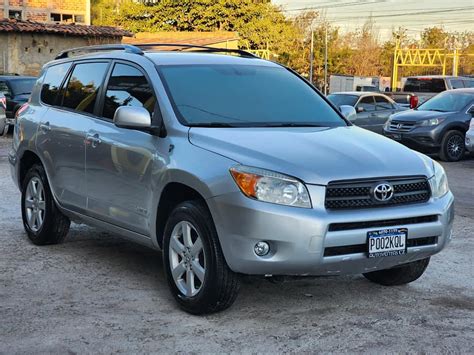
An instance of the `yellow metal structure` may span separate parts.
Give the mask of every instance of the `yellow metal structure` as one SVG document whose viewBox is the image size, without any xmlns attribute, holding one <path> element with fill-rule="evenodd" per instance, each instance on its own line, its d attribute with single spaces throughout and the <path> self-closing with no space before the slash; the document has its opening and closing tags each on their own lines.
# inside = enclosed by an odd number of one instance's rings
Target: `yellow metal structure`
<svg viewBox="0 0 474 355">
<path fill-rule="evenodd" d="M 271 52 L 267 49 L 263 49 L 253 50 L 247 49 L 246 51 L 256 55 L 263 59 L 270 60 L 271 54 Z"/>
<path fill-rule="evenodd" d="M 457 76 L 458 74 L 459 57 L 462 55 L 473 56 L 474 54 L 460 54 L 457 49 L 450 53 L 445 49 L 431 49 L 409 48 L 399 48 L 398 42 L 394 52 L 393 60 L 392 77 L 391 87 L 394 92 L 397 88 L 398 78 L 398 69 L 401 67 L 442 67 L 442 75 L 446 75 L 447 61 L 448 58 L 452 60 L 453 66 L 452 75 Z"/>
</svg>

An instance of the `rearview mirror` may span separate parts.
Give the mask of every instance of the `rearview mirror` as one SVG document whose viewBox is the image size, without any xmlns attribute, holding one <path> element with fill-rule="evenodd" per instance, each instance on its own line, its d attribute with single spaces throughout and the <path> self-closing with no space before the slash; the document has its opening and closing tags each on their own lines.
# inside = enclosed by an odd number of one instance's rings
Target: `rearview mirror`
<svg viewBox="0 0 474 355">
<path fill-rule="evenodd" d="M 341 105 L 339 109 L 340 109 L 340 111 L 345 118 L 350 121 L 355 121 L 357 116 L 356 111 L 353 106 L 347 105 Z"/>
<path fill-rule="evenodd" d="M 117 127 L 135 129 L 145 129 L 151 127 L 151 117 L 149 111 L 142 107 L 122 106 L 116 109 L 114 116 L 113 121 Z"/>
</svg>

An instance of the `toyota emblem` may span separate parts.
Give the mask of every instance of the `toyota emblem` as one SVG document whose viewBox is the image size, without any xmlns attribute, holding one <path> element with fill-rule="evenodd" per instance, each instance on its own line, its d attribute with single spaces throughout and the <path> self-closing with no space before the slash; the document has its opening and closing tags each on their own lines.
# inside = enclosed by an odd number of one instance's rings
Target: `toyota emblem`
<svg viewBox="0 0 474 355">
<path fill-rule="evenodd" d="M 376 201 L 383 202 L 387 202 L 393 198 L 394 192 L 393 186 L 387 182 L 383 182 L 385 183 L 380 183 L 373 188 L 373 196 Z"/>
</svg>

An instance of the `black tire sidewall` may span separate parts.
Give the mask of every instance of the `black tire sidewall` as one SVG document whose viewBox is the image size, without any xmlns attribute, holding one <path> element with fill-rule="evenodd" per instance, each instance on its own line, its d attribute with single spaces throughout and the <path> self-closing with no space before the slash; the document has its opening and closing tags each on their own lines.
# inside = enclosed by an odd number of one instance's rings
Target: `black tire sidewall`
<svg viewBox="0 0 474 355">
<path fill-rule="evenodd" d="M 187 311 L 191 313 L 198 313 L 209 304 L 214 302 L 217 298 L 216 289 L 218 286 L 216 280 L 216 271 L 218 252 L 216 249 L 217 235 L 216 231 L 208 212 L 204 208 L 201 204 L 190 201 L 181 204 L 174 209 L 167 222 L 164 233 L 163 246 L 163 260 L 166 277 L 171 291 L 174 297 L 181 306 Z M 206 260 L 206 270 L 203 283 L 201 289 L 197 295 L 190 297 L 183 295 L 174 282 L 169 261 L 169 247 L 171 234 L 175 226 L 182 221 L 186 221 L 192 224 L 201 238 L 203 246 L 203 250 Z"/>
</svg>

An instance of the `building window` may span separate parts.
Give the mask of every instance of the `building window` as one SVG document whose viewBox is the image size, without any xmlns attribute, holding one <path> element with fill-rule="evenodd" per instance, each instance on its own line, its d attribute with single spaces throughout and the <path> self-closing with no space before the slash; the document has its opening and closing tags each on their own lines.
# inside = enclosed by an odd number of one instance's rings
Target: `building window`
<svg viewBox="0 0 474 355">
<path fill-rule="evenodd" d="M 9 19 L 13 19 L 20 20 L 22 19 L 22 11 L 16 10 L 9 10 Z"/>
<path fill-rule="evenodd" d="M 75 19 L 74 22 L 79 23 L 83 23 L 85 22 L 84 17 L 83 15 L 75 15 L 74 18 Z"/>
<path fill-rule="evenodd" d="M 69 14 L 62 14 L 62 22 L 68 23 L 72 23 L 73 21 L 73 15 Z"/>
<path fill-rule="evenodd" d="M 61 22 L 61 14 L 55 13 L 51 13 L 50 21 L 51 20 L 53 22 Z"/>
<path fill-rule="evenodd" d="M 52 22 L 59 23 L 66 23 L 79 22 L 83 23 L 84 21 L 84 16 L 82 15 L 62 14 L 58 13 L 51 13 L 50 17 L 50 21 Z"/>
</svg>

